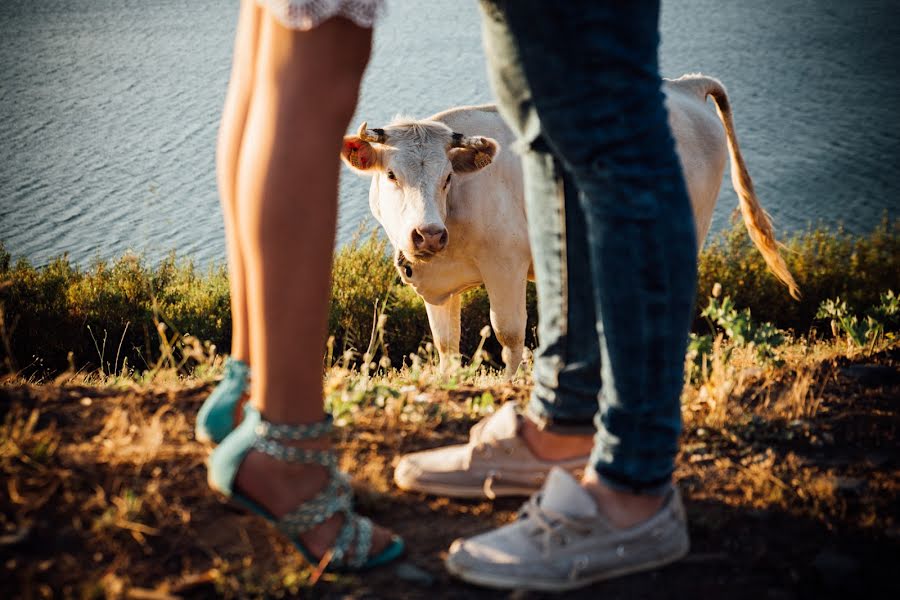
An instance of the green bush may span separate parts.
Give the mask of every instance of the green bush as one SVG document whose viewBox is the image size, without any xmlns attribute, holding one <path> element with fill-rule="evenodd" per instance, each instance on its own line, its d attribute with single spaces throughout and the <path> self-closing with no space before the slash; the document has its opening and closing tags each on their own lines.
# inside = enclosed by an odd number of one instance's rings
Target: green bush
<svg viewBox="0 0 900 600">
<path fill-rule="evenodd" d="M 900 324 L 900 298 L 891 289 L 881 295 L 880 304 L 869 308 L 864 318 L 860 318 L 857 314 L 851 313 L 846 302 L 838 298 L 825 300 L 820 306 L 816 317 L 829 322 L 834 336 L 839 336 L 843 333 L 853 344 L 860 348 L 870 345 L 874 347 L 877 342 L 886 336 L 890 338 L 894 337 Z"/>
<path fill-rule="evenodd" d="M 802 295 L 801 301 L 795 301 L 767 269 L 762 257 L 752 244 L 742 225 L 738 224 L 708 242 L 700 257 L 698 279 L 698 315 L 715 283 L 720 283 L 724 293 L 730 296 L 738 308 L 750 307 L 756 320 L 770 322 L 780 328 L 805 333 L 814 321 L 820 304 L 827 299 L 839 297 L 845 300 L 853 311 L 879 304 L 881 293 L 888 289 L 900 289 L 900 220 L 891 223 L 885 218 L 868 236 L 854 236 L 842 230 L 811 229 L 787 239 L 783 253 L 786 263 L 798 282 Z M 703 329 L 698 320 L 696 329 Z"/>
<path fill-rule="evenodd" d="M 199 273 L 190 261 L 178 262 L 172 255 L 154 267 L 148 267 L 140 257 L 126 255 L 112 262 L 95 261 L 84 271 L 71 263 L 65 255 L 38 269 L 23 259 L 11 266 L 9 254 L 0 247 L 0 303 L 4 318 L 4 331 L 12 356 L 3 356 L 7 365 L 27 373 L 58 371 L 67 367 L 69 352 L 77 368 L 100 368 L 109 373 L 118 371 L 124 360 L 139 368 L 149 368 L 159 359 L 161 339 L 157 331 L 157 323 L 163 323 L 171 331 L 211 341 L 227 351 L 231 324 L 227 274 L 224 267 L 214 267 Z"/>
<path fill-rule="evenodd" d="M 26 374 L 55 372 L 67 368 L 70 351 L 75 366 L 117 371 L 126 357 L 130 365 L 143 369 L 155 364 L 161 353 L 157 322 L 166 324 L 168 340 L 182 333 L 213 342 L 220 352 L 229 352 L 231 322 L 227 274 L 223 265 L 199 271 L 190 261 L 180 261 L 173 255 L 153 267 L 131 254 L 110 262 L 96 261 L 83 270 L 63 256 L 39 268 L 22 259 L 14 263 L 0 244 L 0 306 L 3 318 L 1 349 L 6 366 Z M 900 220 L 891 223 L 886 219 L 868 236 L 853 236 L 841 230 L 811 229 L 786 241 L 786 260 L 801 288 L 803 299 L 795 302 L 770 273 L 740 224 L 714 238 L 700 256 L 696 330 L 704 333 L 709 329 L 700 315 L 714 284 L 718 281 L 737 309 L 751 308 L 754 320 L 772 323 L 774 327 L 804 332 L 814 323 L 819 306 L 826 299 L 840 297 L 854 313 L 879 304 L 882 291 L 900 288 Z M 387 352 L 393 364 L 398 365 L 431 338 L 423 303 L 411 288 L 402 285 L 395 272 L 386 242 L 374 233 L 357 236 L 335 253 L 329 326 L 338 353 L 351 348 L 361 353 L 367 349 L 377 313 L 386 315 L 384 330 Z M 489 322 L 489 302 L 484 289 L 468 291 L 462 299 L 462 354 L 472 353 L 480 341 L 479 330 Z M 533 283 L 529 284 L 527 345 L 534 346 L 537 315 Z M 499 347 L 493 335 L 484 346 L 496 365 L 500 361 Z"/>
</svg>

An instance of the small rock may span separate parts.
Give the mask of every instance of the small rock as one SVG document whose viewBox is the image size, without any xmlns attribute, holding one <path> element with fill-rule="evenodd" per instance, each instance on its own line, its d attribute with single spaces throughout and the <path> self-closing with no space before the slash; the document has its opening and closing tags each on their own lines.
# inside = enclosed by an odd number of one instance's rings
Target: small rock
<svg viewBox="0 0 900 600">
<path fill-rule="evenodd" d="M 891 366 L 868 364 L 866 365 L 854 365 L 842 368 L 841 373 L 846 376 L 857 380 L 860 385 L 873 386 L 892 385 L 900 383 L 900 369 Z"/>
<path fill-rule="evenodd" d="M 826 585 L 834 586 L 845 583 L 858 574 L 860 567 L 859 561 L 855 558 L 839 552 L 833 549 L 824 549 L 817 554 L 812 563 L 813 567 L 818 571 Z"/>
<path fill-rule="evenodd" d="M 872 452 L 866 453 L 865 458 L 868 463 L 874 467 L 878 468 L 882 468 L 892 461 L 892 455 L 888 453 L 875 451 L 877 452 Z"/>
<path fill-rule="evenodd" d="M 423 586 L 431 586 L 435 580 L 431 574 L 412 563 L 405 562 L 397 565 L 395 569 L 395 574 L 399 579 Z"/>
<path fill-rule="evenodd" d="M 866 485 L 866 481 L 860 478 L 848 477 L 838 477 L 836 480 L 836 488 L 839 492 L 856 494 L 862 492 Z"/>
<path fill-rule="evenodd" d="M 31 531 L 31 527 L 30 524 L 25 524 L 18 529 L 18 530 L 11 533 L 0 536 L 0 547 L 13 546 L 25 540 L 29 535 Z"/>
</svg>

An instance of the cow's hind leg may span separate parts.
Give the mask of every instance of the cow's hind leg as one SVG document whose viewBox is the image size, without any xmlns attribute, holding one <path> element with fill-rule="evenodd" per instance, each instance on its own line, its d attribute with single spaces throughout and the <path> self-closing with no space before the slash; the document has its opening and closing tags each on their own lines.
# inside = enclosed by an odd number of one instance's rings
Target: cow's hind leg
<svg viewBox="0 0 900 600">
<path fill-rule="evenodd" d="M 440 367 L 442 371 L 447 371 L 458 358 L 459 354 L 460 334 L 460 294 L 454 294 L 444 303 L 440 305 L 425 303 L 429 322 L 435 346 L 438 350 L 440 361 Z"/>
<path fill-rule="evenodd" d="M 490 302 L 490 320 L 498 340 L 502 346 L 502 357 L 505 367 L 505 377 L 508 381 L 515 376 L 522 362 L 527 317 L 526 310 L 526 273 L 522 273 L 518 276 L 506 273 L 497 281 L 487 281 L 491 278 L 486 278 L 485 284 Z"/>
</svg>

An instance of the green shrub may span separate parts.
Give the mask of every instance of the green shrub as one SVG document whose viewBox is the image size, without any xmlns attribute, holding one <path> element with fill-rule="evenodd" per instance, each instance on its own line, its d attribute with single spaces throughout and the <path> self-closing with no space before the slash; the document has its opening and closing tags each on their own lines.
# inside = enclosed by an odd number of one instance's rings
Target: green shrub
<svg viewBox="0 0 900 600">
<path fill-rule="evenodd" d="M 387 255 L 387 242 L 381 239 L 373 232 L 363 240 L 358 232 L 351 241 L 335 253 L 332 271 L 332 290 L 328 329 L 336 338 L 336 348 L 352 348 L 364 350 L 368 345 L 374 322 L 373 318 L 379 305 L 391 299 L 396 274 Z"/>
<path fill-rule="evenodd" d="M 720 286 L 716 285 L 701 316 L 707 320 L 710 333 L 705 335 L 690 334 L 687 352 L 689 361 L 686 376 L 689 381 L 695 381 L 702 370 L 702 366 L 713 354 L 714 337 L 720 332 L 731 343 L 723 348 L 724 360 L 729 360 L 732 349 L 745 347 L 752 348 L 757 363 L 761 365 L 779 365 L 783 364 L 777 350 L 785 341 L 784 332 L 767 322 L 761 323 L 753 319 L 750 308 L 737 309 L 729 295 L 720 299 L 721 291 Z"/>
<path fill-rule="evenodd" d="M 875 344 L 887 336 L 892 339 L 897 332 L 900 321 L 900 299 L 891 289 L 881 295 L 879 304 L 868 309 L 863 319 L 859 317 L 848 309 L 847 303 L 839 298 L 825 300 L 821 304 L 817 313 L 816 317 L 830 322 L 832 334 L 837 337 L 843 333 L 856 347 L 861 348 L 871 345 L 874 349 Z"/>
<path fill-rule="evenodd" d="M 128 255 L 111 262 L 96 261 L 82 270 L 64 255 L 39 268 L 24 260 L 14 261 L 0 244 L 0 304 L 4 342 L 0 347 L 6 367 L 28 374 L 56 372 L 67 368 L 70 351 L 75 366 L 117 372 L 124 359 L 137 368 L 153 367 L 161 353 L 157 322 L 166 324 L 168 340 L 186 334 L 212 342 L 221 353 L 229 352 L 231 321 L 227 273 L 221 265 L 202 270 L 171 255 L 157 265 L 148 266 L 142 258 Z M 804 332 L 813 324 L 822 301 L 840 297 L 850 313 L 862 314 L 865 308 L 879 305 L 881 292 L 900 289 L 900 220 L 890 224 L 886 218 L 869 236 L 854 236 L 842 231 L 809 230 L 786 241 L 785 257 L 801 288 L 803 299 L 795 302 L 770 273 L 740 224 L 716 236 L 700 255 L 696 331 L 709 331 L 700 315 L 713 284 L 719 281 L 737 312 L 750 307 L 756 322 L 770 322 L 773 327 Z M 397 278 L 386 242 L 374 232 L 358 236 L 335 253 L 329 324 L 337 353 L 350 349 L 363 353 L 368 346 L 376 313 L 384 312 L 384 342 L 392 364 L 399 365 L 431 338 L 423 301 Z M 472 354 L 481 340 L 479 332 L 489 321 L 489 301 L 483 288 L 465 292 L 462 304 L 462 354 Z M 534 286 L 529 283 L 527 344 L 534 347 L 537 316 Z M 500 361 L 500 350 L 494 335 L 483 346 L 496 366 Z"/>
<path fill-rule="evenodd" d="M 3 283 L 0 300 L 5 325 L 3 333 L 9 343 L 12 356 L 3 356 L 8 366 L 27 374 L 53 372 L 66 369 L 70 352 L 76 368 L 99 368 L 108 373 L 117 372 L 124 361 L 140 368 L 149 368 L 159 359 L 161 339 L 157 331 L 157 323 L 162 323 L 176 335 L 189 333 L 227 350 L 231 324 L 227 274 L 224 267 L 214 267 L 199 273 L 190 261 L 177 261 L 172 255 L 154 267 L 148 267 L 141 258 L 129 254 L 111 262 L 95 261 L 85 270 L 71 264 L 65 255 L 38 269 L 21 259 L 12 266 L 7 252 L 0 247 L 0 279 Z"/>
<path fill-rule="evenodd" d="M 820 304 L 827 299 L 841 297 L 854 311 L 878 304 L 880 294 L 887 289 L 900 289 L 900 220 L 890 223 L 885 217 L 869 236 L 853 236 L 840 228 L 836 230 L 812 229 L 787 239 L 783 255 L 801 290 L 801 301 L 794 301 L 785 289 L 767 269 L 762 257 L 752 244 L 742 225 L 738 224 L 717 236 L 707 244 L 700 257 L 698 279 L 698 313 L 714 284 L 718 282 L 738 307 L 751 307 L 755 319 L 770 322 L 779 328 L 805 332 L 814 321 Z M 703 324 L 696 322 L 698 330 Z"/>
</svg>

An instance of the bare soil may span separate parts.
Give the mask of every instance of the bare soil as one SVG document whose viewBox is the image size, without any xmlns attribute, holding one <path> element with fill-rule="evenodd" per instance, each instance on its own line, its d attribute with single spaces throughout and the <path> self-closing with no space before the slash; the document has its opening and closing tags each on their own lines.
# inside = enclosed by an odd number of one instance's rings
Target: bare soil
<svg viewBox="0 0 900 600">
<path fill-rule="evenodd" d="M 394 460 L 404 452 L 464 441 L 475 420 L 465 402 L 485 392 L 471 387 L 426 390 L 425 401 L 364 408 L 337 435 L 344 467 L 356 477 L 359 509 L 404 536 L 409 549 L 402 563 L 359 575 L 324 576 L 311 587 L 309 568 L 295 550 L 257 518 L 234 511 L 206 486 L 204 461 L 210 449 L 193 440 L 194 415 L 211 387 L 205 385 L 119 389 L 69 385 L 4 384 L 0 389 L 0 414 L 4 423 L 0 443 L 0 598 L 84 597 L 182 598 L 231 597 L 452 598 L 535 597 L 539 595 L 482 590 L 456 581 L 445 573 L 441 559 L 453 540 L 511 520 L 522 500 L 460 501 L 399 492 L 391 483 Z M 791 388 L 799 374 L 789 367 L 748 379 L 728 410 L 727 425 L 711 426 L 707 415 L 686 410 L 684 432 L 676 476 L 689 513 L 692 548 L 687 559 L 661 570 L 624 578 L 566 595 L 573 598 L 900 598 L 900 526 L 898 428 L 900 424 L 900 351 L 895 349 L 873 357 L 824 361 L 811 370 L 816 409 L 802 419 L 769 402 L 781 390 Z M 527 387 L 508 385 L 489 389 L 496 401 L 526 399 Z"/>
</svg>

